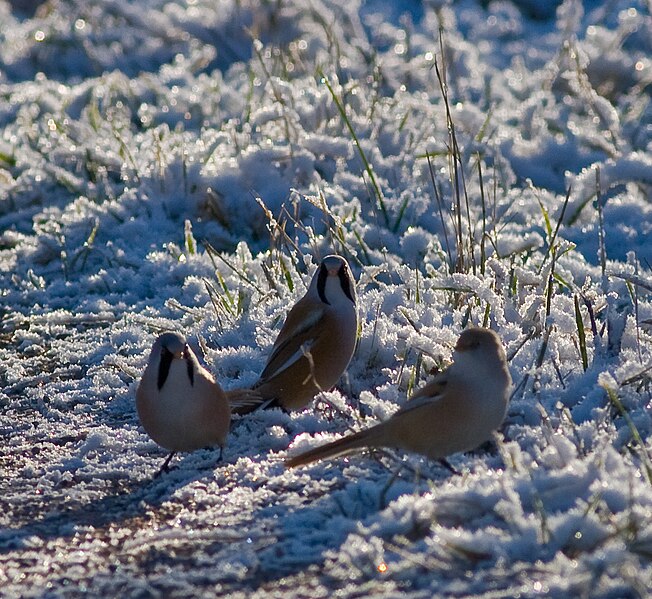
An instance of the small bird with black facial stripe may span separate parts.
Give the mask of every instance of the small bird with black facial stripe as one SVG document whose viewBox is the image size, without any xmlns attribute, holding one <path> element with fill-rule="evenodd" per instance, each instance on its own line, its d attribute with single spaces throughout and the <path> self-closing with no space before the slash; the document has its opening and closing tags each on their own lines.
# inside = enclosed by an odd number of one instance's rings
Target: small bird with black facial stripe
<svg viewBox="0 0 652 599">
<path fill-rule="evenodd" d="M 220 457 L 229 429 L 231 412 L 226 396 L 211 374 L 202 366 L 182 335 L 174 332 L 167 332 L 160 335 L 154 343 L 144 372 L 136 392 L 136 407 L 141 424 L 150 437 L 158 444 L 170 452 L 159 472 L 167 471 L 170 460 L 176 452 L 187 452 L 214 445 L 220 446 Z"/>
<path fill-rule="evenodd" d="M 299 410 L 305 408 L 319 391 L 327 391 L 335 385 L 347 367 L 355 349 L 358 323 L 356 301 L 355 283 L 347 261 L 338 255 L 328 255 L 321 262 L 311 281 L 307 292 L 290 310 L 275 342 L 266 364 L 259 378 L 250 391 L 249 398 L 244 401 L 238 401 L 237 397 L 247 393 L 237 389 L 228 393 L 234 413 L 243 414 L 259 408 L 279 406 L 286 410 Z"/>
</svg>

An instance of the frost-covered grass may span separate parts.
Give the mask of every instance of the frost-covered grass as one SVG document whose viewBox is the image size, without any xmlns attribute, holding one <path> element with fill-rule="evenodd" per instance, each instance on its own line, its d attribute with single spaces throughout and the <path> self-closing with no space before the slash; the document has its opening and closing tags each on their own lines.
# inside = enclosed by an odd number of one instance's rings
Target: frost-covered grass
<svg viewBox="0 0 652 599">
<path fill-rule="evenodd" d="M 0 597 L 257 595 L 314 596 L 511 596 L 644 597 L 652 590 L 652 479 L 650 395 L 652 380 L 652 16 L 649 2 L 541 2 L 244 1 L 131 2 L 44 2 L 33 15 L 28 2 L 0 3 L 0 460 Z M 263 412 L 236 419 L 221 464 L 214 449 L 181 455 L 170 473 L 153 478 L 165 454 L 139 428 L 133 394 L 155 334 L 170 328 L 184 333 L 225 389 L 251 384 L 260 371 L 289 306 L 303 294 L 318 258 L 333 250 L 347 257 L 357 278 L 361 328 L 356 353 L 341 383 L 302 413 Z M 507 349 L 514 386 L 508 417 L 495 443 L 450 459 L 459 475 L 417 456 L 388 451 L 350 457 L 287 472 L 281 464 L 288 453 L 387 417 L 448 358 L 458 333 L 470 323 L 498 330 Z"/>
</svg>

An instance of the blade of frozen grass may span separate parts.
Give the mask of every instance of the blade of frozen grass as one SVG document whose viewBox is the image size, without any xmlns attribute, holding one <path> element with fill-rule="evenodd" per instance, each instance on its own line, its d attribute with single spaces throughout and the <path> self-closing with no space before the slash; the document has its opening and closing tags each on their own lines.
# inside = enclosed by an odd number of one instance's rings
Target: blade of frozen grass
<svg viewBox="0 0 652 599">
<path fill-rule="evenodd" d="M 232 316 L 235 316 L 237 313 L 236 305 L 233 296 L 229 290 L 225 280 L 219 271 L 216 271 L 216 277 L 223 291 L 223 295 L 227 300 L 221 299 L 224 306 Z M 221 294 L 219 298 L 222 298 Z"/>
<path fill-rule="evenodd" d="M 119 144 L 120 147 L 119 154 L 122 158 L 127 160 L 131 167 L 135 183 L 140 181 L 137 165 L 134 157 L 128 145 L 123 138 L 120 131 L 112 124 L 112 133 L 114 137 Z"/>
<path fill-rule="evenodd" d="M 633 375 L 622 381 L 621 386 L 632 385 L 636 384 L 638 389 L 648 386 L 652 383 L 652 363 L 642 370 L 634 375 Z"/>
<path fill-rule="evenodd" d="M 473 274 L 476 274 L 476 265 L 473 247 L 473 233 L 470 212 L 469 200 L 462 162 L 461 150 L 457 141 L 456 131 L 449 100 L 445 63 L 442 58 L 442 70 L 439 66 L 438 61 L 434 60 L 434 66 L 445 108 L 447 127 L 450 141 L 449 162 L 450 177 L 455 193 L 457 215 L 457 230 L 458 252 L 456 270 L 460 272 L 466 272 L 466 264 L 464 254 L 464 237 L 462 225 L 462 216 L 461 195 L 464 194 L 469 242 L 469 256 Z M 442 57 L 446 56 L 441 30 L 440 33 L 440 51 Z"/>
<path fill-rule="evenodd" d="M 642 357 L 640 345 L 640 330 L 639 326 L 638 305 L 638 299 L 637 288 L 630 282 L 626 280 L 625 284 L 628 290 L 634 309 L 635 319 L 636 325 L 637 347 L 637 352 L 639 357 L 639 361 L 642 362 Z"/>
<path fill-rule="evenodd" d="M 354 229 L 352 231 L 365 257 L 367 265 L 371 265 L 371 260 L 366 244 L 362 238 L 358 230 Z"/>
<path fill-rule="evenodd" d="M 472 310 L 472 303 L 468 303 L 464 316 L 462 317 L 461 324 L 461 328 L 464 329 L 466 328 L 471 318 Z"/>
<path fill-rule="evenodd" d="M 622 345 L 622 339 L 625 328 L 625 324 L 629 307 L 623 303 L 623 299 L 612 293 L 611 285 L 606 267 L 607 260 L 606 241 L 606 236 L 604 224 L 604 203 L 601 190 L 600 168 L 596 167 L 595 173 L 596 177 L 596 207 L 598 215 L 598 231 L 599 253 L 601 272 L 601 288 L 607 300 L 606 322 L 607 330 L 607 353 L 613 357 L 620 353 Z"/>
<path fill-rule="evenodd" d="M 399 367 L 397 373 L 392 378 L 392 384 L 397 385 L 400 383 L 408 361 L 412 349 L 408 346 L 397 354 L 397 359 L 399 363 Z"/>
<path fill-rule="evenodd" d="M 493 115 L 493 111 L 494 107 L 490 107 L 486 114 L 483 122 L 475 137 L 475 141 L 480 143 L 484 140 L 489 124 Z"/>
<path fill-rule="evenodd" d="M 304 225 L 286 209 L 285 204 L 282 205 L 277 219 L 258 194 L 252 194 L 255 200 L 263 210 L 268 222 L 268 229 L 270 233 L 270 248 L 272 256 L 275 250 L 280 255 L 282 252 L 282 246 L 284 245 L 289 256 L 293 254 L 299 255 L 303 254 L 300 249 L 292 238 L 287 234 L 285 226 L 288 220 L 292 222 L 294 226 L 300 229 L 310 237 Z"/>
<path fill-rule="evenodd" d="M 652 284 L 648 281 L 637 274 L 636 274 L 609 272 L 609 276 L 621 279 L 625 281 L 629 284 L 642 287 L 648 291 L 652 291 Z"/>
<path fill-rule="evenodd" d="M 196 247 L 196 241 L 193 235 L 192 230 L 192 225 L 190 220 L 186 219 L 184 223 L 184 241 L 186 254 L 190 256 L 194 256 L 197 252 Z"/>
<path fill-rule="evenodd" d="M 235 318 L 242 314 L 243 310 L 243 295 L 240 290 L 236 300 L 228 288 L 224 279 L 220 273 L 216 270 L 216 278 L 222 290 L 221 294 L 211 281 L 204 277 L 203 280 L 212 303 L 216 312 L 219 315 L 218 305 L 222 307 L 225 315 Z"/>
<path fill-rule="evenodd" d="M 15 155 L 0 151 L 0 161 L 4 162 L 7 165 L 11 167 L 15 167 L 17 163 L 17 161 L 15 157 Z"/>
<path fill-rule="evenodd" d="M 561 287 L 565 287 L 568 291 L 569 290 L 573 289 L 572 285 L 563 277 L 558 273 L 556 272 L 554 273 L 553 274 L 554 279 Z M 563 255 L 563 253 L 559 255 Z"/>
<path fill-rule="evenodd" d="M 379 350 L 376 349 L 377 339 L 377 329 L 382 307 L 382 303 L 379 303 L 376 308 L 373 324 L 371 341 L 368 352 L 367 363 L 367 368 L 372 366 L 377 355 Z"/>
<path fill-rule="evenodd" d="M 420 326 L 414 320 L 405 309 L 399 307 L 398 310 L 400 313 L 406 320 L 415 331 L 415 332 L 419 333 L 421 330 Z"/>
<path fill-rule="evenodd" d="M 460 196 L 458 169 L 458 163 L 453 155 L 453 151 L 449 150 L 448 162 L 449 162 L 449 174 L 455 193 L 455 200 L 454 221 L 455 225 L 454 227 L 456 235 L 456 248 L 457 252 L 455 264 L 455 272 L 465 272 L 464 245 L 462 227 L 462 214 Z"/>
<path fill-rule="evenodd" d="M 538 269 L 538 273 L 541 273 L 542 269 L 550 255 L 554 250 L 556 241 L 570 198 L 571 190 L 570 186 L 567 190 L 564 202 L 558 219 L 557 220 L 554 231 L 551 232 L 551 222 L 547 211 L 540 200 L 538 201 L 546 223 L 546 229 L 549 236 L 549 240 L 547 249 L 543 259 Z"/>
<path fill-rule="evenodd" d="M 94 93 L 92 98 L 89 102 L 87 106 L 87 115 L 88 121 L 91 127 L 95 133 L 98 133 L 101 127 L 102 121 L 102 117 L 100 113 L 98 102 L 98 98 L 97 98 Z"/>
<path fill-rule="evenodd" d="M 545 328 L 543 329 L 541 345 L 535 363 L 533 382 L 533 389 L 537 387 L 541 369 L 546 354 L 550 336 L 552 332 L 553 325 L 550 323 L 551 305 L 554 288 L 553 283 L 555 279 L 554 274 L 556 255 L 553 250 L 553 260 L 548 278 L 548 282 L 546 288 L 545 307 Z M 518 385 L 513 390 L 512 397 L 516 396 L 517 391 L 523 395 L 527 388 L 530 377 L 530 373 L 528 370 Z"/>
<path fill-rule="evenodd" d="M 449 261 L 449 271 L 451 274 L 454 270 L 454 264 L 448 236 L 443 214 L 442 199 L 437 187 L 434 175 L 434 170 L 431 159 L 431 155 L 427 152 L 426 157 L 428 164 L 431 181 L 437 204 L 445 243 L 446 251 Z"/>
<path fill-rule="evenodd" d="M 486 253 L 485 246 L 487 235 L 487 227 L 486 216 L 487 218 L 485 196 L 483 180 L 482 165 L 482 161 L 479 153 L 477 154 L 478 164 L 478 173 L 480 192 L 482 215 L 482 232 L 480 246 L 480 271 L 483 276 L 485 274 L 486 258 Z"/>
<path fill-rule="evenodd" d="M 327 226 L 332 248 L 334 251 L 339 243 L 341 254 L 346 256 L 349 260 L 362 266 L 363 263 L 358 256 L 358 252 L 354 250 L 353 246 L 347 239 L 347 233 L 353 233 L 366 259 L 367 264 L 370 264 L 370 258 L 368 248 L 364 241 L 359 234 L 353 227 L 356 220 L 355 214 L 352 215 L 349 221 L 349 227 L 345 229 L 343 225 L 343 218 L 332 212 L 321 189 L 317 196 L 308 195 L 297 192 L 301 197 L 320 210 L 325 216 L 324 222 Z M 310 240 L 314 242 L 315 250 L 320 244 L 312 231 L 307 231 L 300 222 L 296 225 L 303 228 Z"/>
<path fill-rule="evenodd" d="M 245 99 L 245 109 L 242 122 L 244 124 L 249 124 L 253 110 L 253 103 L 256 77 L 253 68 L 250 67 L 248 71 L 248 84 L 247 93 Z"/>
<path fill-rule="evenodd" d="M 296 133 L 291 136 L 291 124 L 287 114 L 287 103 L 280 92 L 276 83 L 265 62 L 262 51 L 264 47 L 263 43 L 258 39 L 253 36 L 252 32 L 248 32 L 252 38 L 252 47 L 265 76 L 269 83 L 275 100 L 282 108 L 282 119 L 286 137 L 291 157 L 293 154 L 293 138 L 296 139 Z"/>
<path fill-rule="evenodd" d="M 604 389 L 610 402 L 622 416 L 630 430 L 632 437 L 638 446 L 640 455 L 648 482 L 652 485 L 652 460 L 645 444 L 636 426 L 629 413 L 618 396 L 618 392 L 613 387 L 607 377 L 599 377 L 599 385 Z"/>
<path fill-rule="evenodd" d="M 599 247 L 600 264 L 603 284 L 603 290 L 606 294 L 608 290 L 606 287 L 607 283 L 606 278 L 606 254 L 605 237 L 602 200 L 600 181 L 600 170 L 598 166 L 596 169 L 596 200 L 598 215 L 598 225 Z"/>
<path fill-rule="evenodd" d="M 491 304 L 487 301 L 483 318 L 483 322 L 482 326 L 486 328 L 487 327 L 489 326 L 490 315 L 491 309 Z"/>
<path fill-rule="evenodd" d="M 639 262 L 635 252 L 628 252 L 627 257 L 627 262 L 634 267 L 634 273 L 619 273 L 609 272 L 609 276 L 624 280 L 628 290 L 634 309 L 634 313 L 636 325 L 637 347 L 637 352 L 639 357 L 639 361 L 643 362 L 641 347 L 640 325 L 641 325 L 639 309 L 639 297 L 638 288 L 640 287 L 652 292 L 652 282 L 643 278 L 639 274 Z"/>
<path fill-rule="evenodd" d="M 407 194 L 400 208 L 394 225 L 392 228 L 392 232 L 395 233 L 398 231 L 399 227 L 409 203 L 409 198 Z"/>
<path fill-rule="evenodd" d="M 551 312 L 551 306 L 553 291 L 553 282 L 555 279 L 556 253 L 557 252 L 553 251 L 552 256 L 552 263 L 546 293 L 546 319 L 550 316 Z"/>
<path fill-rule="evenodd" d="M 81 260 L 81 270 L 85 267 L 88 257 L 93 249 L 96 236 L 99 229 L 100 223 L 99 219 L 95 219 L 94 224 L 86 240 L 81 247 L 76 251 L 69 264 L 69 269 L 73 270 L 78 260 Z"/>
<path fill-rule="evenodd" d="M 318 74 L 321 80 L 326 86 L 337 108 L 339 113 L 349 132 L 360 157 L 373 189 L 386 226 L 389 229 L 390 225 L 389 215 L 385 204 L 383 195 L 377 182 L 372 168 L 361 145 L 354 128 L 346 113 L 344 105 L 336 93 L 330 82 L 321 69 L 319 69 Z"/>
<path fill-rule="evenodd" d="M 170 298 L 164 302 L 166 307 L 167 307 L 176 309 L 192 316 L 195 321 L 200 320 L 201 316 L 199 310 L 182 305 L 179 301 L 174 298 Z"/>
<path fill-rule="evenodd" d="M 219 294 L 214 287 L 211 282 L 204 278 L 203 281 L 208 294 L 210 300 L 214 310 L 216 319 L 220 328 L 223 328 L 220 309 L 221 303 L 219 299 Z"/>
<path fill-rule="evenodd" d="M 575 316 L 578 333 L 579 344 L 583 370 L 586 371 L 588 367 L 588 360 L 586 344 L 586 338 L 583 320 L 580 309 L 579 298 L 575 293 L 574 298 Z"/>
<path fill-rule="evenodd" d="M 204 240 L 203 244 L 217 272 L 217 266 L 215 260 L 215 258 L 219 259 L 243 281 L 254 289 L 264 297 L 265 292 L 253 281 L 239 270 L 224 257 L 214 249 L 208 241 Z"/>
<path fill-rule="evenodd" d="M 407 387 L 406 394 L 407 398 L 411 396 L 416 384 L 419 379 L 422 365 L 423 358 L 423 354 L 420 352 L 418 352 L 416 361 L 411 371 Z"/>
<path fill-rule="evenodd" d="M 287 266 L 284 259 L 279 254 L 279 261 L 285 282 L 290 292 L 294 292 L 294 284 L 291 275 Z"/>
<path fill-rule="evenodd" d="M 537 201 L 543 216 L 544 220 L 545 227 L 548 238 L 551 239 L 552 235 L 552 228 L 548 212 L 540 198 L 537 195 Z"/>
</svg>

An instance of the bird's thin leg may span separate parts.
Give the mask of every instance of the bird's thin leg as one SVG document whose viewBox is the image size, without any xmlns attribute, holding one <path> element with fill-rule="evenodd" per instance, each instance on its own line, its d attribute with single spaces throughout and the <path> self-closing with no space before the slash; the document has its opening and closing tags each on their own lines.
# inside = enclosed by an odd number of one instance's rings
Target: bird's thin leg
<svg viewBox="0 0 652 599">
<path fill-rule="evenodd" d="M 420 484 L 421 478 L 421 468 L 419 464 L 417 462 L 417 464 L 414 471 L 414 480 L 417 491 L 418 493 L 419 491 Z"/>
<path fill-rule="evenodd" d="M 219 446 L 219 453 L 218 457 L 216 461 L 216 465 L 222 462 L 223 460 L 223 446 Z"/>
<path fill-rule="evenodd" d="M 155 476 L 156 477 L 160 476 L 162 473 L 170 471 L 169 470 L 169 464 L 172 458 L 176 453 L 177 452 L 173 451 L 167 456 L 163 464 Z"/>
<path fill-rule="evenodd" d="M 437 461 L 447 470 L 456 475 L 460 475 L 462 473 L 455 468 L 454 468 L 446 458 L 442 458 Z"/>
<path fill-rule="evenodd" d="M 391 476 L 383 487 L 379 496 L 379 505 L 380 509 L 384 509 L 387 505 L 386 501 L 388 492 L 391 487 L 397 478 L 399 474 L 403 467 L 403 464 L 399 463 L 398 467 L 393 471 Z"/>
</svg>

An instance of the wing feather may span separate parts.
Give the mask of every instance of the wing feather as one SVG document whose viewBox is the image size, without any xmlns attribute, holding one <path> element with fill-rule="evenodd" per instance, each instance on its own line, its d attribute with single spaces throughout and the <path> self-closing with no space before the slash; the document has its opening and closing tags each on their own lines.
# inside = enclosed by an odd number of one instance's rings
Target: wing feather
<svg viewBox="0 0 652 599">
<path fill-rule="evenodd" d="M 309 349 L 321 333 L 324 326 L 324 319 L 325 311 L 321 305 L 316 305 L 312 302 L 303 304 L 300 300 L 289 313 L 283 326 L 276 340 L 271 353 L 259 379 L 259 383 L 265 382 L 301 358 L 303 354 L 301 347 L 304 345 Z"/>
</svg>

